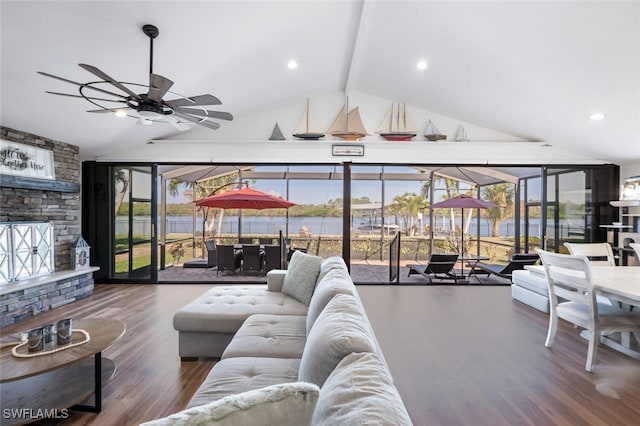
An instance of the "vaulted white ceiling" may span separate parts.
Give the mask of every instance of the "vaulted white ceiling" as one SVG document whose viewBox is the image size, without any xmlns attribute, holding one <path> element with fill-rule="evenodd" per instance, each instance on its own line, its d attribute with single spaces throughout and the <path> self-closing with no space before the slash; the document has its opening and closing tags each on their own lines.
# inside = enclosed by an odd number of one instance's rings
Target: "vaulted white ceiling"
<svg viewBox="0 0 640 426">
<path fill-rule="evenodd" d="M 80 146 L 83 159 L 99 158 L 111 152 L 136 152 L 136 158 L 143 156 L 149 140 L 178 138 L 189 139 L 189 134 L 178 135 L 170 124 L 136 125 L 136 120 L 84 112 L 95 107 L 83 100 L 45 94 L 45 90 L 76 93 L 78 87 L 36 74 L 43 71 L 79 82 L 96 81 L 96 77 L 77 66 L 78 62 L 94 65 L 120 81 L 147 84 L 149 67 L 149 45 L 140 27 L 150 22 L 161 29 L 154 46 L 154 71 L 175 81 L 172 91 L 187 96 L 210 93 L 222 99 L 221 110 L 232 112 L 239 123 L 250 123 L 255 117 L 334 93 L 361 93 L 376 98 L 408 104 L 411 108 L 510 135 L 515 139 L 544 142 L 581 156 L 619 164 L 640 162 L 640 2 L 595 1 L 499 2 L 417 1 L 9 1 L 1 1 L 1 83 L 0 124 Z M 235 138 L 228 133 L 232 123 L 223 123 L 221 130 L 194 129 L 197 140 L 245 139 L 247 132 Z M 366 126 L 371 134 L 382 117 L 360 104 Z M 321 105 L 319 121 L 328 124 L 340 105 Z M 416 62 L 422 58 L 429 63 L 425 71 L 416 70 Z M 292 57 L 300 64 L 294 71 L 285 66 Z M 595 111 L 606 115 L 598 122 L 588 118 Z M 427 115 L 416 120 L 422 127 Z M 264 131 L 253 139 L 267 138 Z"/>
</svg>

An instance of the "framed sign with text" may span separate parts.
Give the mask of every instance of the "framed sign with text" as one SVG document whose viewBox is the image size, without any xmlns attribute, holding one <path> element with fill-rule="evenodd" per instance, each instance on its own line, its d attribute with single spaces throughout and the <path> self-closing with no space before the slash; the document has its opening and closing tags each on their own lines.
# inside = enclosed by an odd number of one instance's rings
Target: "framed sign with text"
<svg viewBox="0 0 640 426">
<path fill-rule="evenodd" d="M 338 144 L 334 144 L 332 147 L 332 156 L 364 156 L 364 145 L 348 144 L 342 145 Z"/>
<path fill-rule="evenodd" d="M 0 174 L 43 179 L 55 180 L 53 151 L 18 143 L 2 140 L 0 140 Z"/>
</svg>

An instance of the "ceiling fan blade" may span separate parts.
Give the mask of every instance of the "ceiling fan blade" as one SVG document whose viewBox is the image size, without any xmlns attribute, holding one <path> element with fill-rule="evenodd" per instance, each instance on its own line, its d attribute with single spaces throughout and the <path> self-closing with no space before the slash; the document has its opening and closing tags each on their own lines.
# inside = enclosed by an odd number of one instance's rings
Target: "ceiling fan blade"
<svg viewBox="0 0 640 426">
<path fill-rule="evenodd" d="M 45 93 L 46 93 L 63 96 L 72 97 L 91 100 L 109 102 L 125 103 L 126 105 L 126 100 L 114 99 L 100 98 L 84 96 L 71 94 L 56 92 L 49 91 L 45 91 Z"/>
<path fill-rule="evenodd" d="M 122 84 L 117 81 L 102 71 L 95 67 L 90 65 L 84 64 L 79 64 L 79 66 L 111 84 L 124 92 L 128 94 L 134 99 L 141 100 L 141 97 Z"/>
<path fill-rule="evenodd" d="M 183 114 L 177 111 L 174 111 L 174 115 L 181 118 L 212 129 L 215 130 L 219 128 L 220 124 L 218 123 L 205 120 L 203 120 L 190 116 L 186 114 Z"/>
<path fill-rule="evenodd" d="M 167 122 L 172 125 L 177 129 L 181 131 L 184 131 L 189 130 L 192 128 L 187 124 L 185 123 L 180 121 L 179 119 L 172 115 L 166 115 L 164 118 L 166 122 Z"/>
<path fill-rule="evenodd" d="M 165 103 L 171 107 L 190 106 L 218 105 L 221 105 L 222 103 L 219 99 L 214 96 L 209 94 L 195 96 L 188 98 L 184 98 L 167 101 Z"/>
<path fill-rule="evenodd" d="M 174 82 L 167 78 L 157 74 L 150 74 L 150 79 L 148 97 L 152 100 L 157 102 L 161 102 L 163 97 L 168 91 L 172 86 Z"/>
<path fill-rule="evenodd" d="M 96 113 L 113 113 L 127 109 L 132 109 L 128 107 L 120 107 L 118 108 L 103 109 L 91 110 L 87 110 L 87 112 Z"/>
<path fill-rule="evenodd" d="M 232 113 L 215 111 L 196 109 L 190 108 L 178 107 L 177 109 L 179 112 L 199 116 L 204 117 L 208 117 L 225 120 L 232 121 L 233 119 Z"/>
<path fill-rule="evenodd" d="M 85 87 L 88 89 L 94 90 L 102 93 L 125 99 L 127 99 L 127 97 L 121 94 L 116 93 L 112 92 L 96 87 L 86 84 L 80 83 L 61 77 L 50 74 L 45 72 L 37 71 L 38 73 L 45 76 L 63 81 L 69 83 L 74 84 L 78 86 Z"/>
</svg>

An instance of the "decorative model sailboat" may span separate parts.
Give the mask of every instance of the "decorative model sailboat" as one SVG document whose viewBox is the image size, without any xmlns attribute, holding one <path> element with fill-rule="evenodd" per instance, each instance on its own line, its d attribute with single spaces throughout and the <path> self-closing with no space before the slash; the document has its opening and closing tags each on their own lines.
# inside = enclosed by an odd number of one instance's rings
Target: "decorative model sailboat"
<svg viewBox="0 0 640 426">
<path fill-rule="evenodd" d="M 348 109 L 348 98 L 340 111 L 327 131 L 330 134 L 348 141 L 355 141 L 367 135 L 367 132 L 362 122 L 359 112 L 359 108 L 357 107 L 347 113 Z"/>
<path fill-rule="evenodd" d="M 427 126 L 424 133 L 425 138 L 431 141 L 435 141 L 442 140 L 446 139 L 446 135 L 440 133 L 440 132 L 430 119 L 429 120 Z"/>
<path fill-rule="evenodd" d="M 391 109 L 387 114 L 376 132 L 389 141 L 409 141 L 417 135 L 417 130 L 414 130 L 415 126 L 411 118 L 407 113 L 405 104 L 397 104 L 392 103 Z"/>
<path fill-rule="evenodd" d="M 315 118 L 311 112 L 309 100 L 308 98 L 307 100 L 306 110 L 297 127 L 293 136 L 301 139 L 310 140 L 317 140 L 320 138 L 325 136 L 325 134 L 319 131 L 315 130 L 319 128 L 319 126 Z"/>
<path fill-rule="evenodd" d="M 281 131 L 277 122 L 276 122 L 271 135 L 269 138 L 269 140 L 285 140 L 285 138 Z"/>
<path fill-rule="evenodd" d="M 456 141 L 469 141 L 466 131 L 463 126 L 460 126 L 458 130 L 457 134 L 455 138 Z"/>
</svg>

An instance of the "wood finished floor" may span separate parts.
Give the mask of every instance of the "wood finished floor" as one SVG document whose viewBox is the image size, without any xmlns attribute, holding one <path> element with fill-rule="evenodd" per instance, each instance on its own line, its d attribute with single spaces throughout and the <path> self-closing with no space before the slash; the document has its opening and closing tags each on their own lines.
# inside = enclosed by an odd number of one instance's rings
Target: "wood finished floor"
<svg viewBox="0 0 640 426">
<path fill-rule="evenodd" d="M 362 286 L 358 289 L 399 390 L 415 425 L 640 425 L 640 362 L 605 347 L 600 348 L 594 374 L 584 371 L 587 344 L 570 325 L 562 323 L 553 350 L 544 347 L 548 316 L 510 299 L 510 287 L 494 286 Z M 213 359 L 181 364 L 177 354 L 177 335 L 172 326 L 172 316 L 175 311 L 208 289 L 212 285 L 166 285 L 97 285 L 94 295 L 81 301 L 3 328 L 2 334 L 17 332 L 64 317 L 104 317 L 122 319 L 127 325 L 126 335 L 103 354 L 116 361 L 118 368 L 113 379 L 104 389 L 103 410 L 101 414 L 74 413 L 60 425 L 131 425 L 170 414 L 183 408 L 215 362 Z M 596 385 L 618 394 L 618 398 L 608 397 L 596 390 Z"/>
</svg>

